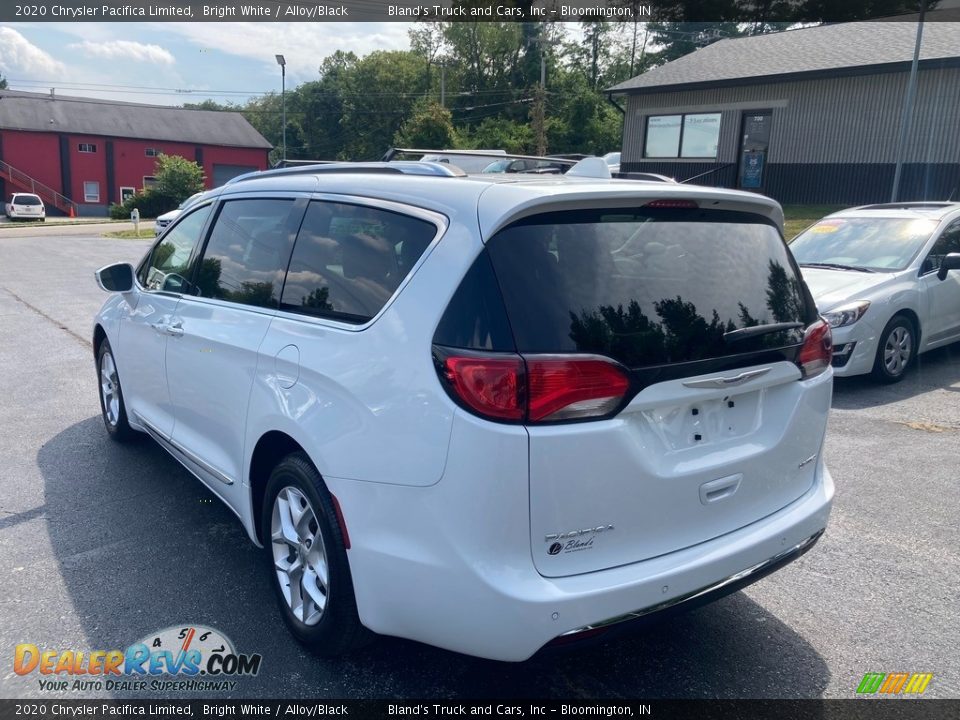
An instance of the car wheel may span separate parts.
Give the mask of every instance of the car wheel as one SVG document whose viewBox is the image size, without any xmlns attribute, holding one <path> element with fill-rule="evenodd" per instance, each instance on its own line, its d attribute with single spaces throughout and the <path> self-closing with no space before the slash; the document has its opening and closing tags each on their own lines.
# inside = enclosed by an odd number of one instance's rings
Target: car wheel
<svg viewBox="0 0 960 720">
<path fill-rule="evenodd" d="M 296 639 L 320 656 L 330 657 L 345 654 L 366 644 L 372 637 L 359 620 L 344 540 L 331 497 L 317 471 L 304 453 L 294 453 L 284 458 L 274 469 L 267 484 L 262 518 L 265 558 L 284 621 Z"/>
<path fill-rule="evenodd" d="M 116 364 L 109 341 L 104 339 L 99 347 L 97 364 L 99 387 L 99 393 L 103 422 L 111 438 L 118 442 L 126 442 L 136 437 L 136 433 L 129 425 L 125 408 L 122 391 Z"/>
<path fill-rule="evenodd" d="M 915 358 L 917 343 L 917 332 L 911 320 L 903 315 L 896 315 L 887 325 L 881 334 L 873 370 L 874 377 L 881 382 L 893 383 L 901 381 Z"/>
</svg>

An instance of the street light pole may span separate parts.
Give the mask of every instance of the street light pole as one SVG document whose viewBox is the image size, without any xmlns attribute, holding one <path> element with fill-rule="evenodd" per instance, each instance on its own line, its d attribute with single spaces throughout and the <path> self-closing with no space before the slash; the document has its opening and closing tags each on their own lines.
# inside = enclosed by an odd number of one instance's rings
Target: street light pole
<svg viewBox="0 0 960 720">
<path fill-rule="evenodd" d="M 900 133 L 896 151 L 895 168 L 890 202 L 894 203 L 898 201 L 902 171 L 914 108 L 916 89 L 918 64 L 921 47 L 926 1 L 924 0 L 921 5 L 915 40 L 915 45 L 901 117 Z"/>
<path fill-rule="evenodd" d="M 286 160 L 287 155 L 286 140 L 286 124 L 285 101 L 285 59 L 283 55 L 279 54 L 275 56 L 277 63 L 281 66 L 282 72 L 282 159 Z"/>
</svg>

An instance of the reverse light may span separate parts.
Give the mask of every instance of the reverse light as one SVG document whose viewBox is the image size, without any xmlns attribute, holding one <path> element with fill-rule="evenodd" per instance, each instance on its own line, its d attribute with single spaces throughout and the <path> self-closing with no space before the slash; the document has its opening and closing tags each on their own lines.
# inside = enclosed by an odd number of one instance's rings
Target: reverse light
<svg viewBox="0 0 960 720">
<path fill-rule="evenodd" d="M 807 328 L 804 337 L 804 342 L 799 354 L 797 361 L 804 379 L 808 379 L 822 373 L 831 365 L 832 355 L 832 334 L 830 325 L 825 320 L 819 320 Z"/>
<path fill-rule="evenodd" d="M 493 420 L 532 423 L 578 420 L 606 417 L 619 408 L 629 390 L 630 380 L 626 371 L 611 360 L 595 356 L 520 355 L 501 353 L 481 353 L 434 347 L 438 371 L 453 399 L 480 416 Z"/>
<path fill-rule="evenodd" d="M 865 300 L 850 303 L 839 307 L 829 312 L 823 313 L 822 317 L 829 323 L 831 328 L 837 328 L 851 325 L 859 320 L 865 313 L 870 306 L 870 302 Z"/>
</svg>

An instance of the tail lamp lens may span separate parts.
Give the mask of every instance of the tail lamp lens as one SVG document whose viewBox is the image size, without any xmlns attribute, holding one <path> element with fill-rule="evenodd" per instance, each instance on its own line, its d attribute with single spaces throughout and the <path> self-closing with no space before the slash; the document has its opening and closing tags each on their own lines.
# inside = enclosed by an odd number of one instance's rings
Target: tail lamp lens
<svg viewBox="0 0 960 720">
<path fill-rule="evenodd" d="M 461 354 L 457 351 L 445 349 L 438 353 L 439 367 L 447 388 L 455 399 L 482 417 L 494 420 L 534 423 L 606 417 L 620 405 L 629 389 L 630 381 L 625 371 L 611 361 L 593 357 L 583 359 L 540 355 L 506 355 Z"/>
<path fill-rule="evenodd" d="M 805 333 L 804 342 L 799 354 L 798 362 L 804 379 L 814 377 L 822 373 L 830 366 L 832 359 L 832 334 L 830 326 L 826 321 L 820 320 L 808 327 Z"/>
</svg>

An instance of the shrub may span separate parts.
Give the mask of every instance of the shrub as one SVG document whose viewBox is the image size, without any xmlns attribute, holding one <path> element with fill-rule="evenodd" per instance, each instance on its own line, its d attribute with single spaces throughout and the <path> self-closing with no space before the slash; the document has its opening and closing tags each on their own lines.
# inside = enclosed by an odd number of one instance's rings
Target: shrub
<svg viewBox="0 0 960 720">
<path fill-rule="evenodd" d="M 128 220 L 133 209 L 138 208 L 141 218 L 154 218 L 178 207 L 180 201 L 155 189 L 148 189 L 130 196 L 121 204 L 111 204 L 110 209 L 110 217 L 114 219 L 121 219 Z"/>
</svg>

